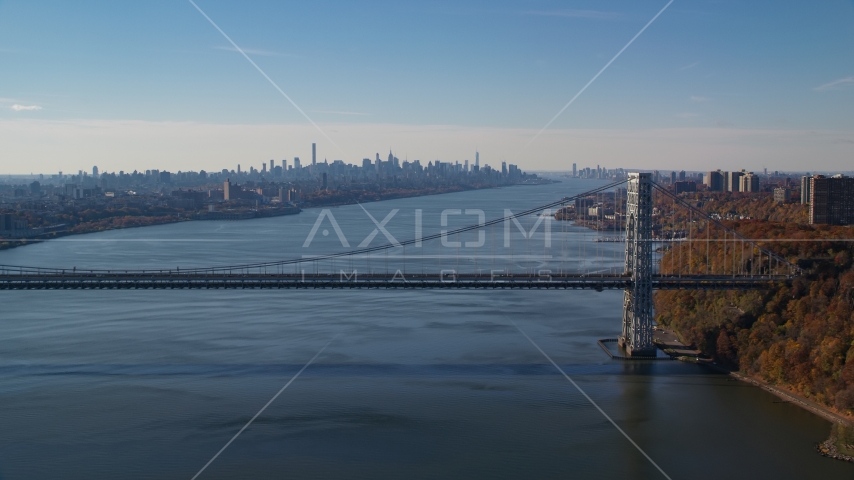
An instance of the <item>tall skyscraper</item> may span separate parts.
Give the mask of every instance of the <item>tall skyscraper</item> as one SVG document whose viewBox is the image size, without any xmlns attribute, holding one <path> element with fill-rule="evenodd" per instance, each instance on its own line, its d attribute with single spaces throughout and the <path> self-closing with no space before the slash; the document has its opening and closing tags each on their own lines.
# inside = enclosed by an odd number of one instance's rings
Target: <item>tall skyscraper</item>
<svg viewBox="0 0 854 480">
<path fill-rule="evenodd" d="M 577 177 L 577 165 L 578 164 L 574 163 L 572 165 L 572 173 L 573 177 Z"/>
<path fill-rule="evenodd" d="M 312 165 L 316 165 L 316 143 L 312 143 Z"/>
<path fill-rule="evenodd" d="M 270 161 L 270 171 L 273 172 L 275 167 L 275 162 L 272 158 Z"/>
<path fill-rule="evenodd" d="M 301 163 L 299 157 L 294 157 L 294 169 L 296 170 L 300 170 L 301 168 Z"/>
<path fill-rule="evenodd" d="M 476 166 L 479 170 L 479 153 L 480 152 L 476 151 L 475 160 L 475 168 Z"/>
<path fill-rule="evenodd" d="M 92 176 L 97 178 L 99 174 L 99 171 L 97 166 L 93 166 L 92 172 Z"/>
</svg>

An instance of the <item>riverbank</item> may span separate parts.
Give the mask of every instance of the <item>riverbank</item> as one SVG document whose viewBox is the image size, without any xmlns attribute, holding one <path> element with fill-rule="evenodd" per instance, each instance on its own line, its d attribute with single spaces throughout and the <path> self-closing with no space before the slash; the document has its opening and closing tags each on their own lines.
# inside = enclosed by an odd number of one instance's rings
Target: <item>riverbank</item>
<svg viewBox="0 0 854 480">
<path fill-rule="evenodd" d="M 830 408 L 812 401 L 798 394 L 778 386 L 772 385 L 764 381 L 741 372 L 731 370 L 715 363 L 700 351 L 685 344 L 680 340 L 677 332 L 658 326 L 654 330 L 654 341 L 659 348 L 673 358 L 703 365 L 717 372 L 726 374 L 737 380 L 762 389 L 776 396 L 785 402 L 793 404 L 831 422 L 833 426 L 828 439 L 823 442 L 816 444 L 816 451 L 822 456 L 850 462 L 854 462 L 854 451 L 848 449 L 849 444 L 845 442 L 845 433 L 849 431 L 854 432 L 854 419 Z"/>
</svg>

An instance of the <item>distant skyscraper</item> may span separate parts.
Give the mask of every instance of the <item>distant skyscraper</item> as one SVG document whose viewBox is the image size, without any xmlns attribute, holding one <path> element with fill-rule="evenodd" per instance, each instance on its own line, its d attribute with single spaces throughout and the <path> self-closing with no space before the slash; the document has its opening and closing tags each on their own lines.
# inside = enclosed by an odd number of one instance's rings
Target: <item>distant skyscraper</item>
<svg viewBox="0 0 854 480">
<path fill-rule="evenodd" d="M 92 173 L 93 177 L 98 177 L 99 173 L 98 167 L 97 166 L 93 166 Z"/>
<path fill-rule="evenodd" d="M 240 174 L 241 172 L 241 167 L 239 163 L 237 166 L 237 173 Z"/>
<path fill-rule="evenodd" d="M 578 164 L 574 163 L 572 165 L 572 172 L 573 177 L 577 177 L 577 165 Z"/>
<path fill-rule="evenodd" d="M 272 158 L 270 161 L 270 171 L 273 172 L 275 167 L 275 162 Z"/>
<path fill-rule="evenodd" d="M 475 168 L 476 166 L 479 170 L 479 152 L 476 151 L 475 160 Z"/>
<path fill-rule="evenodd" d="M 299 157 L 294 157 L 294 169 L 296 170 L 300 170 L 301 168 L 301 163 Z"/>
<path fill-rule="evenodd" d="M 468 172 L 469 170 L 469 161 L 466 159 L 464 162 L 464 172 Z"/>
<path fill-rule="evenodd" d="M 312 143 L 312 165 L 316 165 L 316 143 Z"/>
</svg>

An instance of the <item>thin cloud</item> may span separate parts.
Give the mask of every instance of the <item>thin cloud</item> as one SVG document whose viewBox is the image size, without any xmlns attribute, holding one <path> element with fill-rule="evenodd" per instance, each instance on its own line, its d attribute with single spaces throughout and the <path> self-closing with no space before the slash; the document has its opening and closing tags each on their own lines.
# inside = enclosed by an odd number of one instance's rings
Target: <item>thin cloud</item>
<svg viewBox="0 0 854 480">
<path fill-rule="evenodd" d="M 43 108 L 40 106 L 35 105 L 31 105 L 27 106 L 18 104 L 15 104 L 10 107 L 11 110 L 16 111 L 31 111 L 40 110 Z"/>
<path fill-rule="evenodd" d="M 343 115 L 364 116 L 370 116 L 370 113 L 358 112 L 345 111 L 323 110 L 313 110 L 312 113 L 329 114 Z"/>
<path fill-rule="evenodd" d="M 618 20 L 624 18 L 624 14 L 618 12 L 614 12 L 591 10 L 584 10 L 569 9 L 565 10 L 537 11 L 525 11 L 520 13 L 527 15 L 544 16 L 571 18 L 581 18 L 601 20 Z"/>
<path fill-rule="evenodd" d="M 244 48 L 243 51 L 247 54 L 262 56 L 287 57 L 296 57 L 292 54 L 288 54 L 265 50 L 253 49 Z M 236 48 L 229 46 L 217 46 L 212 48 L 215 49 L 234 52 L 240 52 Z"/>
<path fill-rule="evenodd" d="M 693 102 L 699 102 L 697 103 L 711 101 L 711 99 L 707 97 L 699 96 L 692 96 L 694 95 L 690 96 L 690 100 Z"/>
<path fill-rule="evenodd" d="M 849 87 L 854 85 L 854 76 L 849 76 L 849 77 L 838 79 L 820 86 L 813 88 L 814 91 L 821 92 L 833 90 L 838 90 Z"/>
<path fill-rule="evenodd" d="M 681 71 L 687 70 L 695 67 L 699 65 L 701 63 L 698 61 L 685 66 L 679 68 L 678 70 Z"/>
</svg>

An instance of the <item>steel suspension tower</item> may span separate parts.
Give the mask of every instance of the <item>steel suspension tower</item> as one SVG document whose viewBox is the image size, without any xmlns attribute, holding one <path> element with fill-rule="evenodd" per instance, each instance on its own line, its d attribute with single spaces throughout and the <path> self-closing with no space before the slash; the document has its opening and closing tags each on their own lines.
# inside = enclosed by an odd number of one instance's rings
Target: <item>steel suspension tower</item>
<svg viewBox="0 0 854 480">
<path fill-rule="evenodd" d="M 653 184 L 650 173 L 630 173 L 627 188 L 626 236 L 625 273 L 631 275 L 633 285 L 625 290 L 624 295 L 622 334 L 618 342 L 630 356 L 654 356 L 656 352 L 653 342 L 652 329 L 653 310 L 652 291 L 652 195 Z"/>
</svg>

